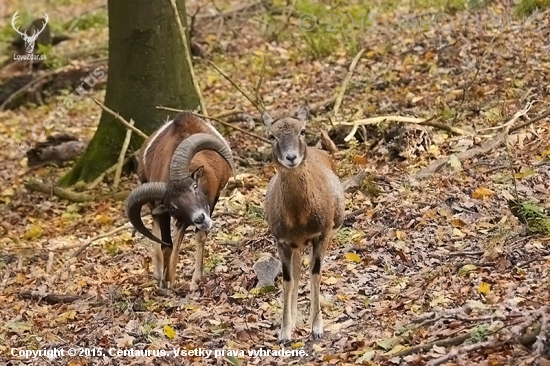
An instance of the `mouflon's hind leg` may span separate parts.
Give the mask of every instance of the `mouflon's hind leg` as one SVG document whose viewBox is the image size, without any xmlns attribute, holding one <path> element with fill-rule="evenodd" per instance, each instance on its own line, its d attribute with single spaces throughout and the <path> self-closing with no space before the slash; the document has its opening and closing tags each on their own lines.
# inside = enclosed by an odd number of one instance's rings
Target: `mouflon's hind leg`
<svg viewBox="0 0 550 366">
<path fill-rule="evenodd" d="M 311 252 L 311 268 L 310 272 L 311 278 L 310 301 L 310 317 L 312 329 L 312 335 L 313 339 L 320 339 L 323 335 L 323 322 L 320 304 L 320 293 L 321 271 L 322 264 L 327 247 L 330 242 L 332 236 L 323 234 L 313 240 Z"/>
</svg>

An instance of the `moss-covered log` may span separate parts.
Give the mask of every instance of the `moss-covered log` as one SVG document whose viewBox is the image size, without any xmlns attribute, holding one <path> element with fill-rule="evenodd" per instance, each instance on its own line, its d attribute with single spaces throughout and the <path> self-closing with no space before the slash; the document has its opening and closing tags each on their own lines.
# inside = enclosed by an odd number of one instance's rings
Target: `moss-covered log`
<svg viewBox="0 0 550 366">
<path fill-rule="evenodd" d="M 172 113 L 155 109 L 158 104 L 186 109 L 195 109 L 198 104 L 198 97 L 194 89 L 189 69 L 185 60 L 183 44 L 170 4 L 164 0 L 108 0 L 109 24 L 109 71 L 105 101 L 105 105 L 128 120 L 133 119 L 136 127 L 148 134 L 152 133 Z M 79 181 L 90 182 L 115 163 L 121 148 L 125 135 L 125 128 L 110 114 L 103 112 L 96 132 L 82 157 L 78 160 L 72 170 L 60 180 L 59 184 L 63 186 L 72 185 Z M 177 1 L 182 23 L 186 26 L 185 1 Z M 140 148 L 143 139 L 133 134 L 131 147 L 134 151 Z"/>
</svg>

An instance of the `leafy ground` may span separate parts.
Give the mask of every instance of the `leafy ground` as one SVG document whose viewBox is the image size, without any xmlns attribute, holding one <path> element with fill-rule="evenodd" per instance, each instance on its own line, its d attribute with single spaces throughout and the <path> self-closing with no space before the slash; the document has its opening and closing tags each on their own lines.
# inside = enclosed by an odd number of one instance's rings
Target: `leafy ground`
<svg viewBox="0 0 550 366">
<path fill-rule="evenodd" d="M 354 55 L 365 49 L 353 73 L 337 117 L 330 107 L 316 114 L 307 135 L 313 145 L 320 139 L 320 128 L 364 118 L 387 115 L 435 117 L 434 121 L 464 130 L 458 137 L 438 128 L 385 122 L 359 129 L 358 142 L 343 143 L 350 126 L 332 128 L 330 134 L 341 150 L 336 155 L 342 181 L 366 170 L 367 178 L 346 194 L 346 211 L 350 216 L 336 238 L 325 262 L 322 285 L 325 338 L 318 342 L 310 341 L 307 323 L 297 329 L 292 347 L 306 351 L 307 357 L 138 358 L 85 357 L 11 359 L 10 349 L 93 347 L 125 349 L 252 349 L 276 349 L 281 307 L 281 278 L 277 279 L 275 292 L 253 292 L 256 280 L 252 265 L 264 254 L 278 256 L 262 216 L 263 193 L 274 172 L 266 143 L 219 125 L 239 159 L 238 182 L 233 182 L 216 208 L 216 231 L 208 238 L 205 279 L 198 293 L 187 292 L 194 255 L 191 243 L 182 249 L 179 266 L 180 280 L 174 294 L 159 293 L 151 275 L 150 242 L 125 230 L 97 241 L 74 258 L 75 252 L 87 239 L 125 224 L 123 201 L 109 200 L 76 203 L 28 190 L 23 183 L 30 178 L 52 183 L 69 169 L 47 166 L 31 170 L 17 143 L 48 115 L 69 90 L 47 95 L 42 106 L 26 103 L 16 109 L 1 111 L 0 210 L 3 219 L 0 228 L 0 356 L 12 364 L 82 365 L 113 364 L 319 364 L 422 365 L 439 358 L 438 364 L 493 365 L 548 364 L 548 313 L 543 306 L 550 303 L 548 230 L 543 209 L 547 207 L 550 171 L 549 119 L 544 119 L 512 133 L 505 144 L 460 162 L 460 153 L 501 134 L 503 124 L 532 102 L 531 110 L 515 120 L 514 126 L 540 115 L 550 105 L 550 32 L 548 12 L 535 15 L 538 23 L 521 28 L 505 21 L 518 18 L 507 2 L 381 2 L 370 7 L 377 21 L 360 29 L 360 18 L 368 19 L 368 5 L 336 2 L 320 4 L 298 1 L 293 8 L 276 1 L 266 9 L 253 2 L 247 9 L 236 3 L 188 2 L 188 15 L 196 13 L 194 39 L 204 51 L 194 64 L 211 116 L 235 109 L 257 117 L 257 111 L 205 62 L 209 58 L 252 94 L 266 57 L 267 65 L 261 95 L 269 111 L 285 114 L 301 103 L 316 104 L 334 95 L 341 87 Z M 105 2 L 29 1 L 23 13 L 28 16 L 46 11 L 60 26 L 93 15 L 84 27 L 71 27 L 71 39 L 48 51 L 60 66 L 73 60 L 63 53 L 85 48 L 87 60 L 102 56 L 107 40 Z M 500 26 L 443 27 L 427 26 L 414 28 L 403 21 L 410 14 L 443 13 L 456 20 L 468 14 L 506 15 Z M 50 133 L 68 132 L 86 140 L 92 137 L 101 111 L 89 98 L 81 100 Z M 508 200 L 517 198 L 541 217 L 540 225 L 525 225 L 511 212 Z M 84 298 L 70 304 L 24 299 L 23 291 L 78 295 Z M 452 156 L 442 169 L 425 179 L 412 176 L 436 159 Z M 297 25 L 305 12 L 318 16 L 317 28 L 307 33 Z M 308 274 L 302 278 L 299 309 L 308 315 Z M 125 176 L 119 190 L 128 191 L 138 183 L 134 174 Z M 538 327 L 542 340 L 511 342 L 513 336 L 535 334 Z M 112 176 L 89 194 L 111 193 Z M 262 124 L 231 122 L 262 136 Z M 440 343 L 411 355 L 404 354 L 408 348 L 436 341 Z M 347 16 L 356 20 L 354 31 L 343 31 L 341 20 Z M 19 5 L 11 1 L 5 14 L 6 26 Z M 334 32 L 325 32 L 335 16 L 339 20 Z M 447 363 L 441 358 L 454 352 L 461 354 Z M 93 96 L 103 101 L 104 91 L 99 86 Z"/>
</svg>

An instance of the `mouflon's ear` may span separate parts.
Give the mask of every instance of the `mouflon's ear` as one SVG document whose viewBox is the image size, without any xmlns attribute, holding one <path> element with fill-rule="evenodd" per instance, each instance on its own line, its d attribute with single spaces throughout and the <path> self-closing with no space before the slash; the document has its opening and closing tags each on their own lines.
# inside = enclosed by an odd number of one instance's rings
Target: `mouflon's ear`
<svg viewBox="0 0 550 366">
<path fill-rule="evenodd" d="M 264 111 L 261 116 L 261 118 L 265 126 L 269 128 L 273 122 L 274 120 L 272 116 L 266 111 Z"/>
<path fill-rule="evenodd" d="M 307 106 L 303 105 L 299 107 L 299 108 L 296 115 L 298 119 L 299 120 L 303 122 L 303 121 L 307 121 L 309 118 L 309 110 Z"/>
</svg>

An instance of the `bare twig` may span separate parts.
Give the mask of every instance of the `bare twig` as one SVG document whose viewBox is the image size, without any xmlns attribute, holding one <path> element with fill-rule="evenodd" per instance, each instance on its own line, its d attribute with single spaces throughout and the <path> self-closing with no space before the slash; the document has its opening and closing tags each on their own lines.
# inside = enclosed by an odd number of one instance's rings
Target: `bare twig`
<svg viewBox="0 0 550 366">
<path fill-rule="evenodd" d="M 210 61 L 208 61 L 209 64 L 228 81 L 250 102 L 260 113 L 264 113 L 264 108 L 263 108 L 255 101 L 236 83 L 227 75 L 222 71 L 213 63 Z"/>
<path fill-rule="evenodd" d="M 365 49 L 361 49 L 357 55 L 353 59 L 345 78 L 343 83 L 340 89 L 337 97 L 335 101 L 334 111 L 334 115 L 338 115 L 340 107 L 346 90 L 354 70 L 359 60 L 363 53 L 364 53 Z"/>
<path fill-rule="evenodd" d="M 231 124 L 221 120 L 217 118 L 205 116 L 195 113 L 197 116 L 213 120 L 223 125 L 234 129 L 254 138 L 269 144 L 269 141 L 265 138 L 245 130 L 237 126 L 235 126 Z"/>
<path fill-rule="evenodd" d="M 119 156 L 117 163 L 117 167 L 116 167 L 114 179 L 113 186 L 115 189 L 118 187 L 120 180 L 123 165 L 124 165 L 126 151 L 127 151 L 131 138 L 132 131 L 128 128 Z M 130 119 L 130 125 L 134 126 L 134 122 L 133 119 Z"/>
<path fill-rule="evenodd" d="M 484 251 L 465 251 L 461 252 L 453 252 L 448 254 L 449 257 L 466 256 L 475 256 L 484 254 Z"/>
<path fill-rule="evenodd" d="M 270 42 L 273 41 L 277 41 L 281 33 L 288 27 L 290 23 L 290 19 L 292 16 L 294 12 L 297 0 L 292 0 L 292 3 L 289 10 L 287 14 L 282 14 L 285 19 L 281 26 L 279 30 L 273 32 L 271 38 Z"/>
<path fill-rule="evenodd" d="M 546 118 L 550 116 L 550 109 L 546 111 L 541 115 L 518 125 L 510 128 L 508 132 L 510 133 L 514 132 L 534 123 Z"/>
<path fill-rule="evenodd" d="M 113 116 L 118 120 L 126 127 L 145 139 L 149 138 L 147 137 L 149 136 L 131 124 L 127 121 L 119 114 L 110 109 L 98 101 L 94 98 L 92 98 L 93 101 L 105 111 Z"/>
<path fill-rule="evenodd" d="M 110 236 L 126 229 L 129 229 L 131 226 L 127 223 L 106 233 L 98 235 L 89 239 L 83 244 L 80 247 L 76 252 L 72 254 L 70 258 L 64 263 L 66 264 L 70 263 L 70 259 L 75 258 L 79 255 L 85 250 L 94 242 L 100 239 Z"/>
<path fill-rule="evenodd" d="M 236 130 L 254 138 L 260 140 L 264 142 L 269 143 L 267 139 L 255 134 L 245 130 L 239 127 L 226 122 L 216 117 L 211 117 L 207 116 L 197 113 L 192 113 L 199 117 L 209 119 L 217 122 L 225 126 Z M 156 108 L 158 109 L 171 111 L 178 112 L 182 112 L 183 110 L 176 109 L 162 106 L 157 106 Z"/>
<path fill-rule="evenodd" d="M 532 101 L 527 104 L 525 108 L 517 112 L 507 121 L 503 124 L 499 126 L 495 127 L 491 127 L 482 129 L 479 129 L 478 132 L 490 130 L 499 130 L 508 127 L 514 123 L 517 119 L 524 115 L 526 115 L 531 108 L 535 101 Z"/>
<path fill-rule="evenodd" d="M 263 110 L 265 110 L 265 106 L 263 102 L 263 100 L 260 95 L 260 91 L 263 81 L 265 75 L 266 63 L 266 58 L 264 54 L 264 56 L 260 76 L 256 85 L 255 90 L 255 98 L 257 103 L 261 106 Z"/>
<path fill-rule="evenodd" d="M 192 81 L 199 100 L 199 104 L 201 109 L 201 114 L 207 115 L 207 112 L 205 104 L 194 70 L 191 57 L 191 53 L 189 47 L 188 41 L 185 33 L 185 29 L 181 21 L 179 12 L 177 8 L 176 0 L 170 0 L 170 1 L 174 14 L 178 27 L 181 39 L 184 49 L 185 57 L 191 76 Z"/>
</svg>

